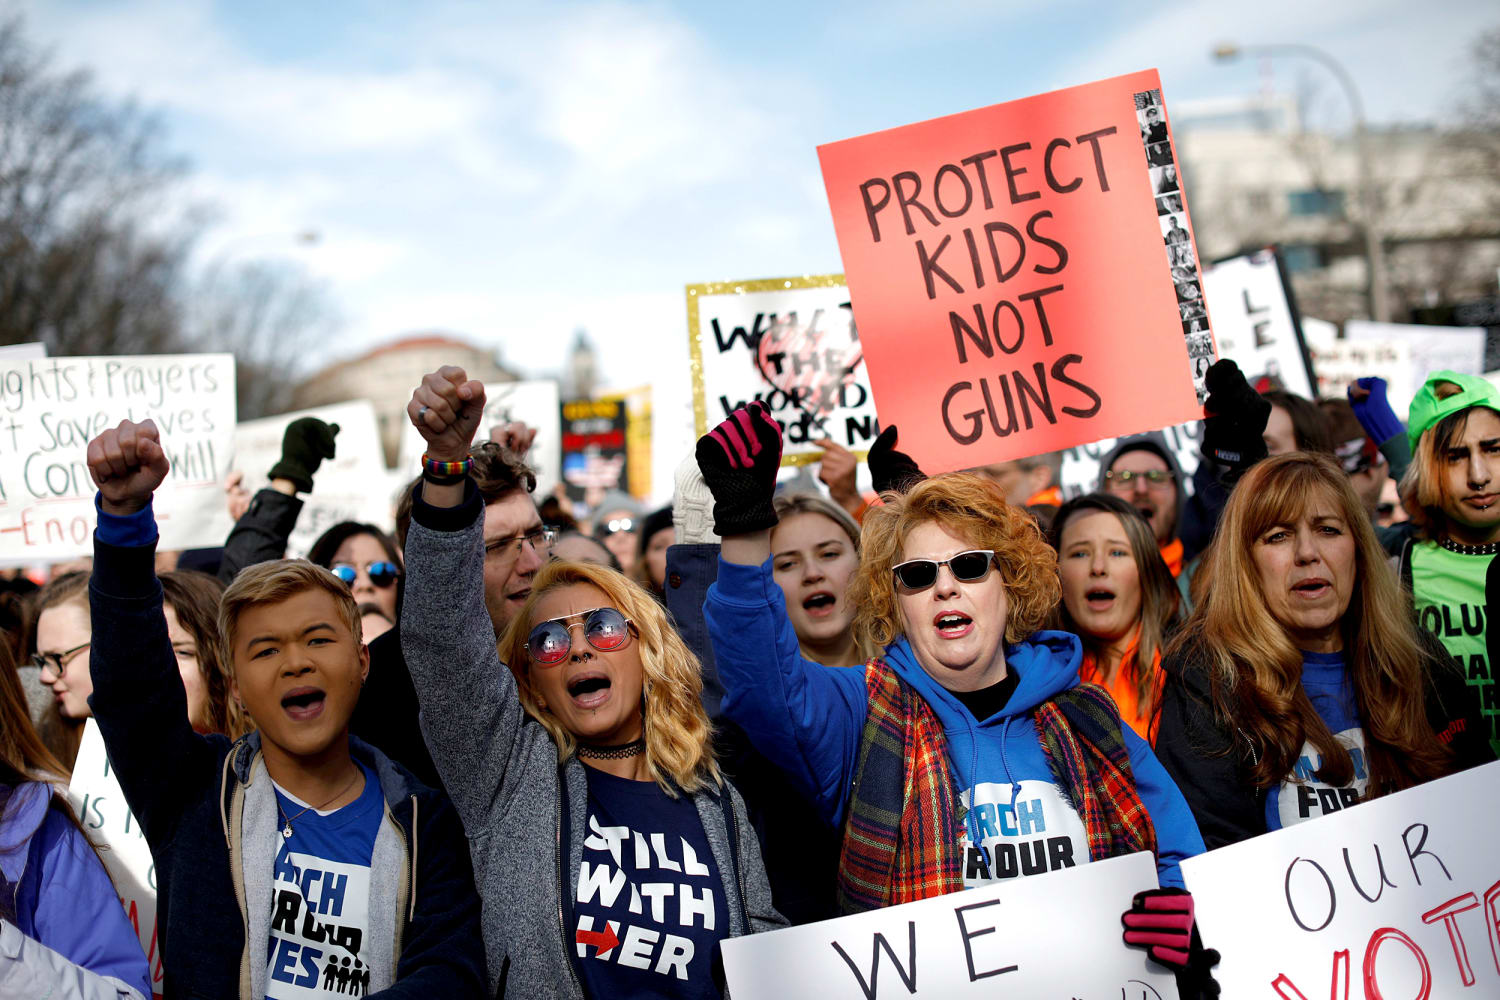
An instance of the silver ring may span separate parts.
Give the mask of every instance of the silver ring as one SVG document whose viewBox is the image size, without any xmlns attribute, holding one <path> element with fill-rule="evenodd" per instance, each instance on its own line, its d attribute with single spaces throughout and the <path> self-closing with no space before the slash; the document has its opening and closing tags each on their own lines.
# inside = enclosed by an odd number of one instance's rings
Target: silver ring
<svg viewBox="0 0 1500 1000">
<path fill-rule="evenodd" d="M 429 411 L 429 407 L 425 406 L 420 406 L 417 415 L 417 419 L 422 420 L 425 416 L 425 414 Z"/>
</svg>

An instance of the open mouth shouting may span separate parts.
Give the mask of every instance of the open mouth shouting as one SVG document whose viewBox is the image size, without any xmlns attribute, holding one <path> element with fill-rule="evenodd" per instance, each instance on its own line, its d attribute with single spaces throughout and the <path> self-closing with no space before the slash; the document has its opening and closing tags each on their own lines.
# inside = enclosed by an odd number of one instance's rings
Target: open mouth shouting
<svg viewBox="0 0 1500 1000">
<path fill-rule="evenodd" d="M 322 715 L 327 695 L 322 689 L 306 686 L 295 688 L 283 695 L 281 703 L 284 712 L 294 721 L 311 721 Z"/>
<path fill-rule="evenodd" d="M 1307 578 L 1293 585 L 1292 592 L 1299 597 L 1308 600 L 1317 600 L 1331 593 L 1333 588 L 1331 582 L 1323 578 Z"/>
<path fill-rule="evenodd" d="M 1085 601 L 1090 610 L 1097 612 L 1104 612 L 1109 610 L 1115 603 L 1117 596 L 1113 590 L 1101 587 L 1092 587 L 1084 595 Z"/>
<path fill-rule="evenodd" d="M 608 676 L 600 671 L 586 671 L 569 678 L 567 685 L 567 691 L 575 706 L 585 710 L 597 709 L 609 699 L 612 684 Z"/>
<path fill-rule="evenodd" d="M 972 618 L 958 611 L 948 610 L 940 612 L 934 616 L 933 624 L 939 636 L 944 639 L 956 639 L 968 635 L 973 629 L 973 622 Z"/>
<path fill-rule="evenodd" d="M 835 595 L 826 591 L 820 591 L 810 595 L 802 601 L 803 610 L 812 618 L 817 619 L 827 618 L 832 615 L 838 602 Z"/>
<path fill-rule="evenodd" d="M 1154 518 L 1156 514 L 1156 510 L 1153 506 L 1147 505 L 1141 505 L 1136 508 L 1138 512 L 1149 524 L 1154 524 Z"/>
</svg>

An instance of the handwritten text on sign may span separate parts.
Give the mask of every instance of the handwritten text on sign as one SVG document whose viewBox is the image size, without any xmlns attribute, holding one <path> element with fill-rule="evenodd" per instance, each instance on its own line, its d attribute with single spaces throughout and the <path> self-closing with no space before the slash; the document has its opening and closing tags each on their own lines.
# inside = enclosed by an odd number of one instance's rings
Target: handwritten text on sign
<svg viewBox="0 0 1500 1000">
<path fill-rule="evenodd" d="M 151 966 L 153 990 L 160 996 L 164 977 L 161 958 L 157 945 L 156 891 L 154 864 L 143 832 L 127 806 L 124 795 L 110 767 L 102 737 L 96 723 L 91 718 L 86 725 L 68 792 L 70 800 L 83 828 L 92 841 L 106 848 L 100 853 Z"/>
<path fill-rule="evenodd" d="M 123 420 L 154 419 L 172 467 L 154 502 L 164 549 L 219 545 L 231 528 L 221 487 L 231 455 L 235 423 L 235 372 L 233 355 L 212 354 L 140 357 L 89 357 L 0 362 L 0 560 L 14 562 L 61 560 L 91 553 L 95 489 L 86 464 L 88 440 Z"/>
<path fill-rule="evenodd" d="M 763 401 L 784 431 L 783 465 L 798 465 L 817 460 L 822 451 L 813 443 L 826 438 L 861 455 L 880 431 L 848 292 L 841 275 L 691 285 L 687 290 L 696 431 L 701 436 L 735 409 L 752 401 Z"/>
<path fill-rule="evenodd" d="M 1494 848 L 1494 833 L 1500 817 L 1500 763 L 1493 763 L 1184 861 L 1181 870 L 1194 897 L 1199 928 L 1205 945 L 1222 952 L 1216 975 L 1224 998 L 1416 998 L 1500 996 L 1500 858 Z"/>
<path fill-rule="evenodd" d="M 1120 918 L 1136 892 L 1158 886 L 1152 855 L 1140 853 L 842 918 L 724 941 L 722 948 L 730 992 L 739 1000 L 895 1000 L 910 997 L 1025 997 L 1085 1000 L 1130 1000 L 1176 998 L 1175 980 L 1165 969 L 1122 942 Z"/>
<path fill-rule="evenodd" d="M 825 145 L 818 148 L 863 349 L 883 422 L 899 426 L 902 446 L 930 473 L 1057 450 L 1086 441 L 1177 423 L 1199 415 L 1179 299 L 1201 300 L 1195 272 L 1184 264 L 1182 284 L 1174 285 L 1174 260 L 1192 262 L 1190 230 L 1174 222 L 1174 249 L 1165 249 L 1156 196 L 1157 174 L 1171 169 L 1171 188 L 1181 197 L 1174 167 L 1152 167 L 1140 139 L 1136 97 L 1160 91 L 1156 72 L 1144 72 Z"/>
</svg>

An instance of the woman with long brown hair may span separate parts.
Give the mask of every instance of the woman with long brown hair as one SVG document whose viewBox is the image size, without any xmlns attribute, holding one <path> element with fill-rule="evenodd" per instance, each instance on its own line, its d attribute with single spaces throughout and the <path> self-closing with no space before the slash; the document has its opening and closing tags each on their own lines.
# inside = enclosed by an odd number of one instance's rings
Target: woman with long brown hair
<svg viewBox="0 0 1500 1000">
<path fill-rule="evenodd" d="M 1233 491 L 1201 570 L 1203 599 L 1169 648 L 1163 664 L 1168 676 L 1161 707 L 1156 753 L 1189 801 L 1209 849 L 1290 825 L 1491 759 L 1458 674 L 1435 641 L 1418 633 L 1405 598 L 1346 475 L 1329 456 L 1291 452 L 1253 466 Z"/>
<path fill-rule="evenodd" d="M 141 1000 L 151 995 L 149 965 L 106 871 L 56 784 L 67 781 L 67 770 L 43 744 L 28 718 L 23 694 L 8 645 L 0 643 L 0 956 L 0 997 L 42 996 L 96 1000 Z"/>
</svg>

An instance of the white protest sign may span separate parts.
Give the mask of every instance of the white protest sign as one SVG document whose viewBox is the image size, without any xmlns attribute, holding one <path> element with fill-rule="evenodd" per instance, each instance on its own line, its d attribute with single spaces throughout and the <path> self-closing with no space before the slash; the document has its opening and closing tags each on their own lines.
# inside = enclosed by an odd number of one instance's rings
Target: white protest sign
<svg viewBox="0 0 1500 1000">
<path fill-rule="evenodd" d="M 1313 357 L 1318 380 L 1318 398 L 1345 398 L 1347 386 L 1359 377 L 1379 377 L 1386 380 L 1388 398 L 1397 416 L 1405 417 L 1412 398 L 1420 383 L 1417 379 L 1411 344 L 1407 341 L 1395 339 L 1368 339 L 1358 340 L 1334 339 L 1320 333 L 1309 338 L 1309 350 Z"/>
<path fill-rule="evenodd" d="M 35 342 L 0 346 L 0 359 L 7 360 L 39 360 L 47 357 L 46 347 L 44 343 Z"/>
<path fill-rule="evenodd" d="M 1065 499 L 1101 491 L 1102 461 L 1120 442 L 1121 438 L 1107 438 L 1099 441 L 1065 450 L 1063 454 L 1059 480 Z M 1181 469 L 1183 495 L 1192 495 L 1192 477 L 1200 460 L 1201 422 L 1192 422 L 1165 428 L 1158 432 Z"/>
<path fill-rule="evenodd" d="M 325 459 L 314 476 L 314 491 L 304 496 L 304 505 L 288 542 L 287 556 L 302 557 L 325 530 L 342 520 L 370 523 L 388 532 L 393 526 L 393 500 L 384 487 L 386 478 L 377 420 L 372 404 L 362 399 L 240 423 L 235 432 L 233 469 L 244 474 L 244 487 L 252 493 L 269 485 L 267 472 L 280 458 L 284 433 L 290 422 L 309 416 L 338 426 L 334 459 Z"/>
<path fill-rule="evenodd" d="M 1129 909 L 1134 893 L 1157 886 L 1155 861 L 1149 853 L 1139 853 L 818 923 L 725 940 L 722 949 L 727 981 L 735 1000 L 873 1000 L 916 997 L 1053 997 L 1063 1000 L 1108 1000 L 1177 997 L 1174 977 L 1163 967 L 1149 961 L 1144 951 L 1123 945 L 1121 914 Z"/>
<path fill-rule="evenodd" d="M 688 321 L 696 435 L 703 435 L 741 405 L 761 399 L 784 429 L 782 465 L 799 465 L 817 461 L 822 451 L 813 442 L 827 438 L 862 457 L 880 430 L 848 293 L 841 274 L 809 277 L 698 284 L 687 286 Z"/>
<path fill-rule="evenodd" d="M 88 440 L 125 419 L 155 421 L 172 470 L 155 496 L 154 508 L 163 550 L 221 545 L 231 527 L 222 487 L 231 456 L 235 423 L 235 363 L 230 354 L 130 357 L 84 357 L 21 361 L 0 360 L 0 561 L 30 563 L 65 560 L 92 553 L 95 488 L 86 465 Z"/>
<path fill-rule="evenodd" d="M 1273 375 L 1291 392 L 1313 399 L 1314 392 L 1300 338 L 1273 250 L 1263 250 L 1205 266 L 1202 277 L 1204 296 L 1220 358 L 1233 358 L 1253 385 L 1259 375 Z"/>
<path fill-rule="evenodd" d="M 95 721 L 88 719 L 67 794 L 84 830 L 92 841 L 104 848 L 100 853 L 150 964 L 153 990 L 160 997 L 164 979 L 161 958 L 157 946 L 157 909 L 154 865 L 144 833 L 132 815 L 110 766 L 101 734 Z"/>
<path fill-rule="evenodd" d="M 1345 339 L 1353 341 L 1386 340 L 1402 341 L 1409 345 L 1414 389 L 1419 387 L 1432 372 L 1442 370 L 1474 375 L 1482 374 L 1484 366 L 1485 331 L 1482 327 L 1466 328 L 1387 323 L 1350 319 L 1344 326 Z"/>
<path fill-rule="evenodd" d="M 537 478 L 535 496 L 540 497 L 550 494 L 561 479 L 561 451 L 560 400 L 557 382 L 550 380 L 487 383 L 485 416 L 475 440 L 485 440 L 493 427 L 520 420 L 538 433 L 525 459 Z M 425 449 L 425 441 L 413 425 L 404 418 L 400 463 L 407 483 L 421 473 L 421 457 Z"/>
<path fill-rule="evenodd" d="M 1180 866 L 1194 899 L 1198 925 L 1205 947 L 1219 949 L 1222 959 L 1215 972 L 1224 1000 L 1239 998 L 1302 1000 L 1319 997 L 1411 998 L 1500 997 L 1500 854 L 1495 850 L 1494 833 L 1500 822 L 1500 762 L 1490 764 L 1189 859 Z"/>
</svg>

